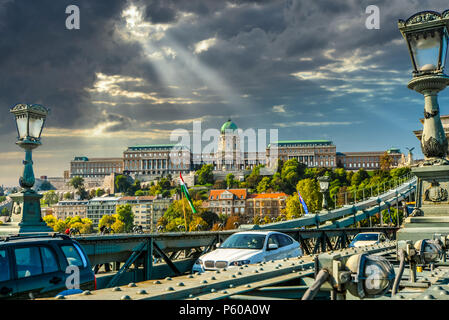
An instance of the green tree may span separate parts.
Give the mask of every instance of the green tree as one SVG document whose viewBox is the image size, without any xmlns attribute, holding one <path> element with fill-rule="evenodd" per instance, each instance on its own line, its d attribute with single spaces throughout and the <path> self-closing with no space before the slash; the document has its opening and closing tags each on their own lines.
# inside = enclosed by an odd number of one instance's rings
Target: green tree
<svg viewBox="0 0 449 320">
<path fill-rule="evenodd" d="M 66 192 L 65 194 L 64 192 L 63 198 L 64 200 L 68 200 L 73 199 L 73 196 L 71 192 Z"/>
<path fill-rule="evenodd" d="M 296 195 L 292 195 L 287 198 L 286 202 L 285 215 L 287 220 L 295 219 L 300 217 L 303 215 L 302 212 L 301 205 L 297 196 Z"/>
<path fill-rule="evenodd" d="M 49 206 L 51 206 L 57 203 L 58 203 L 59 199 L 57 194 L 53 190 L 45 193 L 44 194 L 43 198 L 43 202 Z"/>
<path fill-rule="evenodd" d="M 69 181 L 69 185 L 78 190 L 84 187 L 84 180 L 83 178 L 79 176 L 75 176 Z"/>
<path fill-rule="evenodd" d="M 234 181 L 235 176 L 231 173 L 229 173 L 228 175 L 227 173 L 226 180 L 227 188 L 233 188 L 236 183 L 235 179 Z"/>
<path fill-rule="evenodd" d="M 299 162 L 295 159 L 290 159 L 284 163 L 281 173 L 281 178 L 283 182 L 284 190 L 286 193 L 291 194 L 295 191 L 295 188 L 299 180 L 303 177 L 305 169 L 305 165 Z"/>
<path fill-rule="evenodd" d="M 257 186 L 262 179 L 262 177 L 260 174 L 260 168 L 264 166 L 263 165 L 259 165 L 254 167 L 250 175 L 247 176 L 245 180 L 247 184 L 248 188 L 255 189 L 257 188 Z"/>
<path fill-rule="evenodd" d="M 127 229 L 126 224 L 117 217 L 115 222 L 111 225 L 111 227 L 114 233 L 122 233 L 127 232 Z"/>
<path fill-rule="evenodd" d="M 309 179 L 304 179 L 299 181 L 296 188 L 300 193 L 304 200 L 308 208 L 308 212 L 315 212 L 320 210 L 321 208 L 322 195 L 319 190 L 320 190 L 318 182 L 314 179 L 307 178 Z"/>
<path fill-rule="evenodd" d="M 268 177 L 263 177 L 262 179 L 257 186 L 257 192 L 260 193 L 268 191 L 271 189 L 271 183 L 270 185 L 271 179 Z"/>
<path fill-rule="evenodd" d="M 56 217 L 55 217 L 51 215 L 46 215 L 48 216 L 44 216 L 43 219 L 46 222 L 47 226 L 52 227 L 50 228 L 54 229 L 57 222 L 57 221 Z"/>
<path fill-rule="evenodd" d="M 115 187 L 118 192 L 125 192 L 130 188 L 131 184 L 126 176 L 122 175 L 117 175 L 115 179 Z"/>
<path fill-rule="evenodd" d="M 67 228 L 67 226 L 65 222 L 61 220 L 59 220 L 55 223 L 54 228 L 54 230 L 55 232 L 64 233 L 64 232 Z"/>
<path fill-rule="evenodd" d="M 1 216 L 9 216 L 10 214 L 10 213 L 7 207 L 4 207 L 1 212 Z"/>
<path fill-rule="evenodd" d="M 214 183 L 213 172 L 213 165 L 211 164 L 204 164 L 201 168 L 201 169 L 196 172 L 198 184 L 201 185 L 212 184 Z"/>
<path fill-rule="evenodd" d="M 117 214 L 117 219 L 124 223 L 124 228 L 125 232 L 129 232 L 131 231 L 133 226 L 134 226 L 134 216 L 131 205 L 127 204 L 123 205 L 118 205 L 116 210 Z"/>
<path fill-rule="evenodd" d="M 98 227 L 100 228 L 104 226 L 110 228 L 115 223 L 116 219 L 113 215 L 103 215 L 99 222 Z"/>
<path fill-rule="evenodd" d="M 96 198 L 97 197 L 100 197 L 105 194 L 105 191 L 103 189 L 99 188 L 98 188 L 95 193 Z"/>
</svg>

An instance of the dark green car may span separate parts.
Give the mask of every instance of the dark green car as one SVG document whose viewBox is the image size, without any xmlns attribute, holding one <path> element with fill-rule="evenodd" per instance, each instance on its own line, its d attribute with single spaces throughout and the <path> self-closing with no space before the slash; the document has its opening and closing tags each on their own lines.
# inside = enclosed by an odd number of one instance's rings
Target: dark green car
<svg viewBox="0 0 449 320">
<path fill-rule="evenodd" d="M 0 298 L 19 299 L 28 299 L 48 297 L 54 297 L 59 294 L 75 293 L 84 290 L 94 290 L 96 286 L 96 279 L 87 256 L 79 243 L 66 235 L 58 234 L 45 234 L 41 235 L 19 235 L 0 238 Z"/>
</svg>

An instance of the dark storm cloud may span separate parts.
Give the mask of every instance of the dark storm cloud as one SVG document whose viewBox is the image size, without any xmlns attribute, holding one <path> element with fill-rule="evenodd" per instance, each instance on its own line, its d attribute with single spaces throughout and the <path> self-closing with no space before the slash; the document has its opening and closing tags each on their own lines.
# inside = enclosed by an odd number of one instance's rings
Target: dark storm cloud
<svg viewBox="0 0 449 320">
<path fill-rule="evenodd" d="M 41 103 L 50 107 L 52 112 L 48 125 L 60 127 L 71 127 L 86 120 L 88 114 L 96 111 L 87 102 L 88 96 L 84 88 L 90 87 L 95 79 L 95 72 L 99 71 L 117 73 L 139 52 L 140 48 L 132 45 L 123 45 L 112 41 L 113 21 L 119 20 L 123 5 L 127 3 L 120 0 L 96 1 L 32 0 L 19 0 L 8 2 L 0 7 L 2 19 L 0 30 L 2 35 L 0 39 L 0 86 L 2 91 L 0 102 L 4 113 L 13 103 L 20 102 Z M 69 30 L 65 29 L 66 7 L 71 4 L 79 5 L 81 13 L 81 23 L 80 30 Z M 11 129 L 11 119 L 2 117 L 0 130 Z"/>
</svg>

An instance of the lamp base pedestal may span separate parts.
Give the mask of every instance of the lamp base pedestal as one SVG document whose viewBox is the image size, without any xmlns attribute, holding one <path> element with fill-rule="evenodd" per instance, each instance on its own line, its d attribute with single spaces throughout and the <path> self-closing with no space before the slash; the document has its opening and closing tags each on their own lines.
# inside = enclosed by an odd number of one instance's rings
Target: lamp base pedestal
<svg viewBox="0 0 449 320">
<path fill-rule="evenodd" d="M 412 168 L 412 172 L 417 176 L 416 205 L 415 214 L 405 219 L 403 228 L 397 232 L 397 240 L 410 240 L 415 241 L 425 239 L 433 239 L 435 234 L 445 235 L 449 235 L 449 165 L 434 165 L 432 166 L 425 166 Z"/>
<path fill-rule="evenodd" d="M 30 189 L 14 194 L 10 195 L 11 199 L 16 203 L 20 204 L 21 208 L 21 221 L 18 225 L 20 234 L 25 233 L 48 232 L 54 232 L 43 220 L 41 215 L 40 200 L 43 196 Z"/>
</svg>

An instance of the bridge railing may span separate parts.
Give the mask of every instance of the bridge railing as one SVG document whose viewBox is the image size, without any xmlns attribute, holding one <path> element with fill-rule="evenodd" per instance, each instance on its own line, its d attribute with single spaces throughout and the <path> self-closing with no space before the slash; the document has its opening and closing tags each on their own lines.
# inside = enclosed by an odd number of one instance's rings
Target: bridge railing
<svg viewBox="0 0 449 320">
<path fill-rule="evenodd" d="M 356 188 L 355 190 L 348 192 L 337 192 L 332 199 L 334 203 L 334 210 L 338 207 L 342 207 L 346 205 L 355 204 L 364 201 L 373 197 L 379 197 L 382 193 L 386 193 L 387 191 L 398 187 L 407 182 L 412 180 L 415 176 L 410 172 L 406 174 L 395 179 L 389 180 L 382 183 L 367 187 L 363 188 Z"/>
<path fill-rule="evenodd" d="M 369 198 L 351 205 L 347 205 L 330 211 L 312 214 L 308 214 L 300 218 L 291 220 L 261 225 L 242 225 L 240 229 L 284 229 L 316 226 L 318 228 L 344 228 L 355 224 L 378 213 L 385 209 L 392 207 L 394 205 L 398 206 L 400 201 L 406 200 L 409 196 L 415 192 L 416 186 L 416 176 L 394 189 L 388 190 L 384 193 L 377 196 Z M 328 222 L 326 226 L 320 224 Z"/>
</svg>

